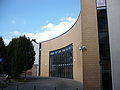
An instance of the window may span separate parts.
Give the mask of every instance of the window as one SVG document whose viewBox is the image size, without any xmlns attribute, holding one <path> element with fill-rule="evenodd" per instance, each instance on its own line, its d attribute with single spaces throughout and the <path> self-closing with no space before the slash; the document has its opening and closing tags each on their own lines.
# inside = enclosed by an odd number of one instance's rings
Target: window
<svg viewBox="0 0 120 90">
<path fill-rule="evenodd" d="M 57 77 L 68 78 L 72 79 L 73 77 L 73 53 L 72 55 L 73 51 L 73 47 L 72 49 L 73 45 L 74 44 L 71 44 L 65 47 L 54 51 L 50 51 L 49 54 L 50 52 L 49 57 L 50 62 L 49 65 L 50 63 L 49 68 L 50 68 L 49 71 L 49 75 L 52 77 Z"/>
<path fill-rule="evenodd" d="M 98 22 L 98 28 L 99 34 L 98 32 L 99 36 L 99 44 L 100 58 L 101 73 L 102 86 L 102 90 L 112 90 L 112 82 L 111 73 L 111 69 L 110 54 L 109 39 L 108 27 L 107 18 L 107 13 L 106 9 L 99 9 L 97 10 Z"/>
</svg>

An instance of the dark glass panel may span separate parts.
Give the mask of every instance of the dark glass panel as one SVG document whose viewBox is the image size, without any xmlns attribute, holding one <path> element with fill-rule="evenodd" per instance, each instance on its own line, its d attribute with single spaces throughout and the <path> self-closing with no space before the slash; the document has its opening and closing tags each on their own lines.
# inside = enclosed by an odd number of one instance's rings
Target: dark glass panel
<svg viewBox="0 0 120 90">
<path fill-rule="evenodd" d="M 98 9 L 97 11 L 98 21 L 98 25 L 99 39 L 99 44 L 100 58 L 101 73 L 101 75 L 102 79 L 101 77 L 102 85 L 102 90 L 112 90 L 112 84 L 111 73 L 111 69 L 110 54 L 109 39 L 108 28 L 107 17 L 107 13 L 106 9 L 101 8 L 103 9 Z"/>
<path fill-rule="evenodd" d="M 51 51 L 49 55 L 50 55 L 49 58 L 50 62 L 48 63 L 50 64 L 49 67 L 50 65 L 49 70 L 49 75 L 52 77 L 57 77 L 68 78 L 72 79 L 73 77 L 73 53 L 72 55 L 73 51 L 73 45 L 71 44 L 63 48 L 53 51 Z"/>
</svg>

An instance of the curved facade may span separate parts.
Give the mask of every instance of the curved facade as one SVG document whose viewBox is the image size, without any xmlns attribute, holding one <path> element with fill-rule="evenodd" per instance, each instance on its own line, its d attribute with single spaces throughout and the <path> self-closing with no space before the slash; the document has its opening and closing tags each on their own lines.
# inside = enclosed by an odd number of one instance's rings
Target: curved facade
<svg viewBox="0 0 120 90">
<path fill-rule="evenodd" d="M 75 73 L 73 77 L 75 77 L 75 75 L 79 75 L 77 74 L 81 75 L 80 77 L 82 78 L 82 75 L 80 74 L 82 71 L 82 67 L 82 61 L 78 62 L 81 63 L 81 65 L 79 64 L 78 63 L 77 60 L 78 58 L 82 58 L 77 56 L 83 56 L 81 55 L 82 53 L 83 52 L 79 52 L 79 48 L 82 44 L 80 43 L 82 42 L 81 39 L 81 27 L 80 22 L 81 24 L 81 20 L 80 18 L 82 17 L 79 17 L 77 22 L 76 23 L 69 31 L 62 35 L 54 39 L 41 43 L 41 70 L 45 70 L 43 71 L 41 71 L 41 76 L 49 76 L 49 54 L 52 50 L 53 51 L 66 47 L 65 46 L 71 45 L 69 44 L 73 43 L 73 53 L 74 51 L 73 55 L 74 61 L 73 59 L 73 64 L 76 64 L 75 66 L 76 66 L 75 68 L 74 66 L 73 69 L 73 73 Z M 81 67 L 79 67 L 77 67 L 77 65 L 78 64 L 80 66 L 81 66 Z M 76 70 L 77 72 L 74 71 Z"/>
<path fill-rule="evenodd" d="M 119 79 L 120 73 L 119 68 L 120 62 L 119 57 L 120 59 L 119 50 L 119 40 L 120 42 L 119 35 L 120 31 L 119 30 L 120 24 L 119 26 L 120 13 L 118 12 L 120 7 L 119 3 L 120 1 L 118 0 L 113 0 L 115 1 L 109 0 L 97 0 L 97 8 L 96 5 L 96 0 L 81 0 L 81 12 L 75 24 L 70 29 L 70 30 L 58 37 L 41 43 L 40 44 L 41 49 L 40 50 L 40 76 L 52 77 L 56 77 L 67 78 L 77 80 L 81 82 L 81 86 L 83 90 L 119 90 L 120 88 L 120 77 Z"/>
<path fill-rule="evenodd" d="M 41 62 L 40 71 L 41 72 L 40 76 L 45 76 L 50 77 L 48 76 L 58 77 L 69 78 L 80 81 L 84 90 L 100 90 L 100 74 L 99 55 L 99 51 L 98 36 L 97 17 L 96 4 L 96 0 L 81 0 L 81 13 L 76 22 L 71 29 L 62 35 L 58 37 L 41 43 L 41 59 L 40 64 Z"/>
</svg>

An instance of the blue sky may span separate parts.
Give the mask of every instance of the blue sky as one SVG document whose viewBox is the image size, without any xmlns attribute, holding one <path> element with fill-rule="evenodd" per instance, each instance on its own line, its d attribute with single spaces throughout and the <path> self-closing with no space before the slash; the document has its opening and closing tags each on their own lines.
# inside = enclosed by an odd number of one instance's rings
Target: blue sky
<svg viewBox="0 0 120 90">
<path fill-rule="evenodd" d="M 7 44 L 13 37 L 17 37 L 24 34 L 32 39 L 36 39 L 38 43 L 39 42 L 50 39 L 57 36 L 61 34 L 70 28 L 74 23 L 79 14 L 80 10 L 80 1 L 78 0 L 0 0 L 0 36 L 2 36 Z"/>
</svg>

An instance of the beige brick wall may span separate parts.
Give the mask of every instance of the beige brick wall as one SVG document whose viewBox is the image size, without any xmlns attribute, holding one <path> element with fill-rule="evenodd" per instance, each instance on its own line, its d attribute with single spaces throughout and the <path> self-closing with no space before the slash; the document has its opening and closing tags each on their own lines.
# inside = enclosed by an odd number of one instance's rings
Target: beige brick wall
<svg viewBox="0 0 120 90">
<path fill-rule="evenodd" d="M 74 60 L 73 64 L 74 68 L 73 66 L 73 78 L 76 80 L 81 80 L 79 81 L 83 82 L 83 76 L 82 71 L 83 73 L 82 69 L 83 65 L 82 67 L 82 54 L 79 50 L 79 48 L 81 45 L 81 26 L 80 22 L 81 24 L 81 20 L 80 18 L 82 17 L 79 17 L 74 26 L 67 32 L 59 37 L 56 38 L 42 43 L 41 46 L 41 76 L 49 76 L 49 52 L 55 50 L 62 48 L 72 43 L 73 43 L 73 62 Z"/>
<path fill-rule="evenodd" d="M 97 23 L 96 10 L 96 0 L 81 0 L 81 13 L 78 19 L 71 29 L 67 32 L 60 36 L 51 40 L 46 41 L 41 43 L 41 76 L 49 76 L 49 52 L 55 50 L 62 48 L 72 43 L 73 43 L 73 79 L 76 80 L 80 81 L 83 86 L 84 90 L 100 90 L 100 73 L 99 60 L 98 35 Z M 86 46 L 87 50 L 88 51 L 80 51 L 79 49 L 82 45 Z"/>
<path fill-rule="evenodd" d="M 81 22 L 82 32 L 82 45 L 86 46 L 87 50 L 88 51 L 83 52 L 83 82 L 84 80 L 83 84 L 84 90 L 100 90 L 100 73 L 99 56 L 98 35 L 97 23 L 97 19 L 96 4 L 96 0 L 81 0 L 81 20 L 82 24 Z"/>
</svg>

